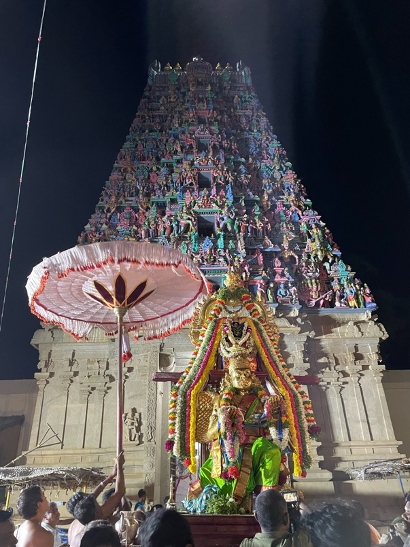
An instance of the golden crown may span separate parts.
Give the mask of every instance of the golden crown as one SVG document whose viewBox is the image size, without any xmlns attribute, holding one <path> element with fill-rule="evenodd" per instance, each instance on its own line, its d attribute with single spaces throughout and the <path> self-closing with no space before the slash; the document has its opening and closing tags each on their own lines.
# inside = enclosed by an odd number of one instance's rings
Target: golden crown
<svg viewBox="0 0 410 547">
<path fill-rule="evenodd" d="M 236 271 L 231 271 L 226 274 L 224 281 L 224 283 L 225 287 L 231 290 L 234 290 L 235 288 L 243 286 L 244 284 L 240 273 Z"/>
<path fill-rule="evenodd" d="M 243 369 L 247 368 L 251 370 L 251 360 L 248 356 L 244 355 L 237 355 L 229 359 L 228 368 L 229 372 L 233 372 L 231 371 L 238 369 Z"/>
</svg>

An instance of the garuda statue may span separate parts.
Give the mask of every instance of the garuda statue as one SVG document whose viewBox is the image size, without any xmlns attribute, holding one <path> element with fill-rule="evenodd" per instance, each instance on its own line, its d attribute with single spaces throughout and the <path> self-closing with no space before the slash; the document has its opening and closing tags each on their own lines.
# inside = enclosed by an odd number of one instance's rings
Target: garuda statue
<svg viewBox="0 0 410 547">
<path fill-rule="evenodd" d="M 205 486 L 213 483 L 240 503 L 251 492 L 280 486 L 286 479 L 280 472 L 288 453 L 293 453 L 294 475 L 303 477 L 312 463 L 310 440 L 321 432 L 315 421 L 310 400 L 286 367 L 277 346 L 278 331 L 269 308 L 254 299 L 245 286 L 240 274 L 231 271 L 225 279 L 225 287 L 207 299 L 195 314 L 191 329 L 191 338 L 196 346 L 189 364 L 172 390 L 170 398 L 169 433 L 166 448 L 183 461 L 192 473 L 197 472 L 197 443 L 206 443 L 210 448 L 209 458 L 200 466 L 199 477 L 191 487 L 191 495 L 199 495 Z M 223 377 L 216 392 L 208 385 L 210 372 L 220 369 Z"/>
</svg>

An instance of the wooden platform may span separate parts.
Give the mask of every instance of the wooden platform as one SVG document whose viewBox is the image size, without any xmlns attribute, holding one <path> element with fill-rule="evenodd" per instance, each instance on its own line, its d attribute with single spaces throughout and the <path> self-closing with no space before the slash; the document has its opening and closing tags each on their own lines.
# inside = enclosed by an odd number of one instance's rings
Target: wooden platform
<svg viewBox="0 0 410 547">
<path fill-rule="evenodd" d="M 238 547 L 243 539 L 253 537 L 260 529 L 259 525 L 252 515 L 184 515 L 191 527 L 195 547 Z"/>
</svg>

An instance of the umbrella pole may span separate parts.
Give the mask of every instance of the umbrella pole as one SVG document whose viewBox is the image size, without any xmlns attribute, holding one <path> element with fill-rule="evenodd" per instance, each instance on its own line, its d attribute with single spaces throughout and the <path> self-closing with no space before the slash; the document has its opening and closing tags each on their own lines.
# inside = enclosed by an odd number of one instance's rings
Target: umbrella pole
<svg viewBox="0 0 410 547">
<path fill-rule="evenodd" d="M 123 392 L 122 361 L 122 350 L 123 328 L 123 318 L 127 310 L 126 307 L 119 306 L 114 308 L 114 311 L 117 317 L 118 333 L 118 350 L 117 373 L 117 455 L 121 453 L 123 449 Z"/>
</svg>

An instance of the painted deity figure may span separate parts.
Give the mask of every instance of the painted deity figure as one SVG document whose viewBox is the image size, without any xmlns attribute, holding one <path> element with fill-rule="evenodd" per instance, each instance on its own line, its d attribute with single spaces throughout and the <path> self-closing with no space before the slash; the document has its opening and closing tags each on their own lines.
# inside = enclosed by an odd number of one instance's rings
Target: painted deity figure
<svg viewBox="0 0 410 547">
<path fill-rule="evenodd" d="M 183 234 L 188 228 L 188 234 L 189 234 L 194 230 L 195 226 L 195 220 L 189 208 L 188 209 L 186 205 L 184 205 L 180 214 L 180 233 Z"/>
</svg>

